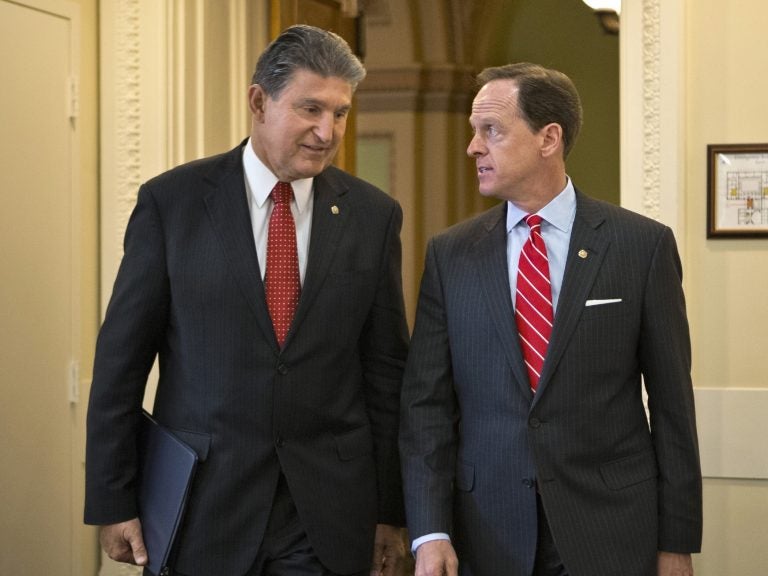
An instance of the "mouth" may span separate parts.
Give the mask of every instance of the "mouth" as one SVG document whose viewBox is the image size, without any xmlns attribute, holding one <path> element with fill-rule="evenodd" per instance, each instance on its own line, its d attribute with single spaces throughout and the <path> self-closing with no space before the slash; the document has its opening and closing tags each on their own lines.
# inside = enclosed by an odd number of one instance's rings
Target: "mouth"
<svg viewBox="0 0 768 576">
<path fill-rule="evenodd" d="M 492 171 L 492 168 L 483 166 L 477 166 L 477 171 L 479 175 L 484 175 L 484 174 Z"/>
<path fill-rule="evenodd" d="M 308 145 L 306 144 L 301 146 L 305 153 L 312 157 L 323 157 L 327 156 L 331 154 L 331 150 L 328 146 L 324 146 Z"/>
</svg>

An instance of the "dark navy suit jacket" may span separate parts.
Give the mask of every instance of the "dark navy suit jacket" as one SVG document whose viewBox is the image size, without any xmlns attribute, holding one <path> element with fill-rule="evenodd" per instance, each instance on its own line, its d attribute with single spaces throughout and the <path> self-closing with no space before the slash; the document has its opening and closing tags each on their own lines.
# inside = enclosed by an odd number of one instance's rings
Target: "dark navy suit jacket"
<svg viewBox="0 0 768 576">
<path fill-rule="evenodd" d="M 371 564 L 375 523 L 404 524 L 397 440 L 399 395 L 408 339 L 401 284 L 400 206 L 382 191 L 331 166 L 314 180 L 314 208 L 307 270 L 298 308 L 283 350 L 278 347 L 267 308 L 246 198 L 241 148 L 174 169 L 142 185 L 126 234 L 124 255 L 97 346 L 88 420 L 86 500 L 86 522 L 103 525 L 136 517 L 135 472 L 135 437 L 146 380 L 155 357 L 159 356 L 160 375 L 153 415 L 194 447 L 201 459 L 180 539 L 177 569 L 186 574 L 242 574 L 251 566 L 262 539 L 280 469 L 284 473 L 308 537 L 321 561 L 335 573 L 361 571 Z"/>
</svg>

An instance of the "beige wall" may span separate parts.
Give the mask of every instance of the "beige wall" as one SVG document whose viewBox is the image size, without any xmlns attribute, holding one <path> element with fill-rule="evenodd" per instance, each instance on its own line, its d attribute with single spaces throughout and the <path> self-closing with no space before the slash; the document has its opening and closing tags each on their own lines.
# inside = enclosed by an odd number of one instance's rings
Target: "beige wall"
<svg viewBox="0 0 768 576">
<path fill-rule="evenodd" d="M 760 0 L 742 0 L 724 3 L 719 0 L 698 0 L 686 2 L 685 139 L 686 288 L 694 354 L 694 380 L 698 388 L 723 388 L 722 398 L 745 395 L 738 388 L 751 389 L 750 397 L 758 400 L 736 411 L 700 412 L 699 429 L 706 432 L 711 429 L 713 439 L 729 435 L 740 419 L 765 419 L 768 408 L 768 372 L 765 361 L 768 350 L 768 302 L 768 239 L 706 239 L 706 144 L 768 142 L 768 117 L 764 100 L 768 89 L 768 36 L 764 31 L 768 20 L 768 4 Z M 704 550 L 696 564 L 698 576 L 744 575 L 757 576 L 766 573 L 768 562 L 768 473 L 758 479 L 705 478 L 705 517 Z M 751 439 L 735 434 L 732 445 L 721 447 L 722 452 L 739 450 L 752 442 L 761 445 L 750 458 L 756 472 L 767 471 L 768 451 L 765 447 L 766 436 Z M 723 453 L 712 454 L 713 466 L 724 457 Z M 706 456 L 710 447 L 704 443 L 701 450 Z"/>
<path fill-rule="evenodd" d="M 699 0 L 690 3 L 687 13 L 687 50 L 686 91 L 687 95 L 686 142 L 688 241 L 688 267 L 689 307 L 697 350 L 696 381 L 699 386 L 728 387 L 765 387 L 768 383 L 765 360 L 767 344 L 768 306 L 766 299 L 768 284 L 768 239 L 706 239 L 706 145 L 711 144 L 768 142 L 768 116 L 765 96 L 768 92 L 768 3 L 752 0 L 724 3 L 714 0 Z"/>
</svg>

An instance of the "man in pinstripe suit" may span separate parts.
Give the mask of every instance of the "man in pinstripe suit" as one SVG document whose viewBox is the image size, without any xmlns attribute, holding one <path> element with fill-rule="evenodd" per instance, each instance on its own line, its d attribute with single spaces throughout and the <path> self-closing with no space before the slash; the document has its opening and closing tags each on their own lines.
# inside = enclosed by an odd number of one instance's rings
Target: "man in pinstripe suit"
<svg viewBox="0 0 768 576">
<path fill-rule="evenodd" d="M 513 576 L 692 576 L 691 554 L 700 550 L 702 521 L 700 471 L 690 369 L 691 356 L 680 261 L 671 229 L 655 221 L 588 197 L 575 188 L 565 170 L 565 161 L 581 125 L 581 104 L 573 83 L 562 73 L 525 63 L 483 70 L 469 120 L 475 133 L 467 152 L 476 162 L 480 194 L 503 200 L 498 206 L 433 238 L 428 245 L 414 332 L 403 388 L 400 441 L 408 525 L 416 557 L 416 575 Z M 547 250 L 554 320 L 536 390 L 532 390 L 516 327 L 514 306 L 519 255 L 528 235 L 525 215 L 538 213 Z M 646 383 L 650 421 L 644 408 L 641 379 Z"/>
</svg>

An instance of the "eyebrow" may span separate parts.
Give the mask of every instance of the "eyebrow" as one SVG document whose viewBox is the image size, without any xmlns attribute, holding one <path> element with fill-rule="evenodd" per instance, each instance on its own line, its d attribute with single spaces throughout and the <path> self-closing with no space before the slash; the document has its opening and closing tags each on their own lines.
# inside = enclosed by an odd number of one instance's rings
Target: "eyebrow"
<svg viewBox="0 0 768 576">
<path fill-rule="evenodd" d="M 302 108 L 305 106 L 316 106 L 320 108 L 326 109 L 330 108 L 325 100 L 319 100 L 316 98 L 302 98 L 293 105 L 297 108 Z M 352 103 L 344 104 L 333 109 L 334 114 L 338 114 L 339 112 L 348 113 L 352 108 Z"/>
<path fill-rule="evenodd" d="M 317 106 L 323 108 L 327 108 L 329 107 L 325 101 L 309 97 L 311 98 L 306 98 L 300 99 L 297 103 L 298 106 L 303 106 L 310 105 Z M 336 111 L 347 111 L 351 109 L 352 105 L 349 103 L 335 108 Z"/>
<path fill-rule="evenodd" d="M 468 118 L 468 122 L 471 124 L 481 124 L 485 125 L 490 124 L 494 124 L 499 122 L 499 117 L 496 115 L 485 113 L 480 113 L 474 114 L 473 112 Z"/>
</svg>

